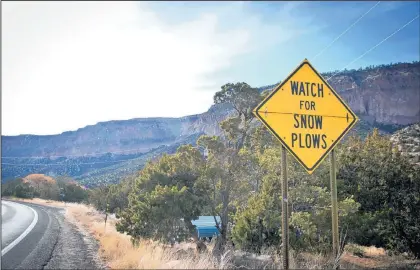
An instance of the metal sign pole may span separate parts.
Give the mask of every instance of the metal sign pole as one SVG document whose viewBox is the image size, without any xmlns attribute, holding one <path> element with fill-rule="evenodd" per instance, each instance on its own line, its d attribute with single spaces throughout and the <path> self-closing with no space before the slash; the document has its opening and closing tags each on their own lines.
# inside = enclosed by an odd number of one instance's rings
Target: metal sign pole
<svg viewBox="0 0 420 270">
<path fill-rule="evenodd" d="M 332 209 L 331 207 L 332 215 L 332 233 L 333 249 L 333 253 L 334 259 L 336 259 L 339 253 L 339 246 L 340 248 L 339 242 L 338 219 L 337 193 L 336 170 L 336 161 L 335 150 L 333 149 L 330 154 L 330 177 L 331 193 L 331 197 Z"/>
<path fill-rule="evenodd" d="M 288 202 L 287 193 L 288 189 L 287 176 L 287 168 L 286 153 L 286 149 L 282 144 L 281 172 L 282 182 L 282 243 L 283 249 L 282 247 L 283 259 L 283 269 L 289 269 L 289 245 L 288 224 Z"/>
<path fill-rule="evenodd" d="M 331 184 L 333 248 L 334 255 L 337 259 L 340 251 L 339 241 L 336 172 L 336 165 L 334 148 L 344 135 L 359 121 L 356 115 L 338 94 L 307 60 L 306 58 L 287 78 L 277 85 L 265 99 L 253 110 L 254 114 L 282 144 L 282 223 L 283 261 L 284 269 L 288 269 L 289 265 L 288 244 L 288 215 L 286 157 L 286 148 L 306 170 L 309 174 L 313 173 L 316 169 L 330 153 L 331 163 L 330 178 Z M 320 133 L 314 134 L 307 129 L 316 129 Z"/>
</svg>

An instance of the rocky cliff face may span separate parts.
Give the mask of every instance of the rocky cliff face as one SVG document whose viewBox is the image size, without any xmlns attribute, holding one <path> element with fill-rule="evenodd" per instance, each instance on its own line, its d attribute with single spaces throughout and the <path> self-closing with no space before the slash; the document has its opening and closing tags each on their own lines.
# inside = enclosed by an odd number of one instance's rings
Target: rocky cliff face
<svg viewBox="0 0 420 270">
<path fill-rule="evenodd" d="M 403 63 L 355 71 L 347 71 L 333 77 L 330 83 L 348 103 L 353 110 L 363 119 L 372 124 L 377 123 L 381 125 L 406 125 L 420 122 L 420 65 L 418 61 L 417 63 Z"/>
<path fill-rule="evenodd" d="M 39 136 L 31 135 L 9 136 L 2 136 L 2 156 L 6 157 L 11 156 L 15 157 L 38 156 L 81 156 L 85 155 L 92 156 L 100 156 L 108 152 L 126 154 L 144 153 L 162 145 L 169 145 L 181 141 L 187 137 L 196 134 L 220 134 L 220 129 L 217 123 L 225 118 L 229 111 L 218 108 L 218 106 L 214 106 L 206 113 L 179 118 L 156 118 L 134 119 L 123 121 L 112 121 L 100 123 L 73 131 L 65 132 L 59 135 Z"/>
<path fill-rule="evenodd" d="M 45 136 L 24 135 L 16 136 L 2 136 L 2 157 L 32 157 L 37 156 L 50 157 L 44 163 L 57 163 L 57 156 L 64 156 L 63 160 L 71 160 L 71 164 L 77 166 L 71 171 L 71 175 L 82 174 L 94 169 L 109 167 L 110 163 L 97 163 L 104 161 L 111 162 L 128 157 L 137 157 L 161 146 L 169 147 L 188 141 L 201 134 L 216 135 L 220 134 L 219 122 L 226 118 L 232 111 L 229 106 L 221 105 L 213 105 L 207 112 L 180 118 L 150 118 L 103 122 L 57 135 Z M 329 82 L 339 93 L 362 120 L 355 128 L 356 132 L 365 132 L 376 126 L 386 133 L 402 126 L 420 122 L 420 62 L 380 66 L 340 72 L 332 78 Z M 19 172 L 27 174 L 36 172 L 28 171 L 27 167 L 9 167 L 5 164 L 2 168 L 2 177 L 14 177 L 19 176 Z M 3 159 L 2 162 L 17 163 L 37 163 L 32 159 Z M 96 164 L 83 167 L 76 163 L 86 163 L 87 157 Z M 260 87 L 260 91 L 272 89 L 275 85 Z M 37 172 L 52 171 L 51 166 Z M 323 77 L 328 78 L 334 73 L 324 73 Z"/>
</svg>

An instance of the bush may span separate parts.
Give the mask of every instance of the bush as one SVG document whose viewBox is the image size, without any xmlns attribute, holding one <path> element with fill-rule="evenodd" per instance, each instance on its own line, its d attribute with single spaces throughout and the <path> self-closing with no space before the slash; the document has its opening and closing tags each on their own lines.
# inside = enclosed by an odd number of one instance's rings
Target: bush
<svg viewBox="0 0 420 270">
<path fill-rule="evenodd" d="M 33 187 L 31 187 L 29 183 L 24 183 L 23 179 L 18 179 L 12 180 L 2 184 L 2 191 L 1 195 L 4 196 L 12 196 L 20 198 L 32 198 L 36 195 Z"/>
<path fill-rule="evenodd" d="M 420 167 L 411 164 L 409 160 L 395 149 L 387 137 L 381 136 L 376 130 L 363 141 L 355 138 L 349 141 L 347 149 L 340 155 L 340 167 L 338 175 L 343 181 L 339 193 L 340 197 L 354 195 L 355 200 L 361 205 L 358 220 L 352 221 L 352 231 L 350 240 L 362 245 L 377 245 L 402 252 L 412 251 L 416 256 L 420 256 L 420 213 Z"/>
</svg>

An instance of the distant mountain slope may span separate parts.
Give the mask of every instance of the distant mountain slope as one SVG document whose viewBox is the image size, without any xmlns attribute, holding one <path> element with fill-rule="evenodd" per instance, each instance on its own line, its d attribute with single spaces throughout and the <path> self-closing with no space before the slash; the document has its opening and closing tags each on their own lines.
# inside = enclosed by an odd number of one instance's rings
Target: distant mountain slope
<svg viewBox="0 0 420 270">
<path fill-rule="evenodd" d="M 153 149 L 146 153 L 142 153 L 130 155 L 118 155 L 108 154 L 96 157 L 78 157 L 49 159 L 45 158 L 34 161 L 30 159 L 16 159 L 12 162 L 19 165 L 2 165 L 2 180 L 7 181 L 19 177 L 23 177 L 31 173 L 43 174 L 55 177 L 61 175 L 67 175 L 71 176 L 84 186 L 88 187 L 93 187 L 104 184 L 115 183 L 119 181 L 126 176 L 131 175 L 142 168 L 147 161 L 158 157 L 165 153 L 174 153 L 179 146 L 183 144 L 194 144 L 200 135 L 205 133 L 197 133 L 169 146 L 163 145 Z"/>
<path fill-rule="evenodd" d="M 221 110 L 209 110 L 207 113 L 179 118 L 143 118 L 127 120 L 103 122 L 82 128 L 75 131 L 70 131 L 57 135 L 40 136 L 32 135 L 8 136 L 2 136 L 2 156 L 6 157 L 11 156 L 15 157 L 38 156 L 81 156 L 86 155 L 93 156 L 100 156 L 108 152 L 127 153 L 125 154 L 145 153 L 152 149 L 161 145 L 168 145 L 181 140 L 186 137 L 200 132 L 211 133 L 218 133 L 218 129 L 217 122 L 225 117 L 227 111 Z"/>
<path fill-rule="evenodd" d="M 2 179 L 9 179 L 33 173 L 60 174 L 66 173 L 81 180 L 112 182 L 118 177 L 139 168 L 154 153 L 163 153 L 177 145 L 187 142 L 201 134 L 217 135 L 221 133 L 218 123 L 227 117 L 232 111 L 228 105 L 213 105 L 207 112 L 180 118 L 140 118 L 128 120 L 102 122 L 73 131 L 69 131 L 58 135 L 38 136 L 32 135 L 2 136 L 2 163 L 19 164 L 27 164 L 23 166 L 2 165 Z M 420 122 L 420 62 L 413 62 L 379 66 L 356 70 L 338 72 L 329 82 L 339 93 L 361 119 L 353 131 L 363 134 L 369 131 L 374 127 L 378 127 L 382 132 L 390 133 L 409 124 Z M 260 91 L 272 89 L 276 84 L 260 87 Z M 336 72 L 321 74 L 327 79 Z M 27 157 L 42 156 L 47 158 L 42 159 L 26 158 Z M 46 166 L 38 166 L 39 162 Z M 138 163 L 130 160 L 137 159 Z M 122 162 L 127 159 L 131 161 Z"/>
<path fill-rule="evenodd" d="M 74 177 L 98 169 L 106 167 L 132 159 L 139 158 L 145 154 L 141 153 L 140 154 L 126 155 L 117 155 L 107 154 L 97 157 L 74 157 L 68 158 L 64 157 L 56 158 L 51 158 L 33 159 L 29 158 L 9 159 L 2 159 L 2 181 L 6 181 L 18 177 L 23 177 L 26 175 L 34 173 L 41 174 L 45 174 L 50 176 L 67 175 Z"/>
<path fill-rule="evenodd" d="M 175 153 L 178 147 L 184 144 L 194 144 L 198 138 L 202 133 L 200 133 L 189 137 L 182 141 L 168 146 L 162 146 L 152 150 L 145 154 L 137 158 L 127 160 L 127 161 L 117 163 L 107 167 L 103 167 L 75 177 L 81 184 L 87 187 L 92 187 L 104 184 L 115 183 L 119 182 L 122 179 L 127 176 L 132 175 L 142 169 L 145 164 L 149 161 L 157 158 L 166 153 L 169 154 Z"/>
</svg>

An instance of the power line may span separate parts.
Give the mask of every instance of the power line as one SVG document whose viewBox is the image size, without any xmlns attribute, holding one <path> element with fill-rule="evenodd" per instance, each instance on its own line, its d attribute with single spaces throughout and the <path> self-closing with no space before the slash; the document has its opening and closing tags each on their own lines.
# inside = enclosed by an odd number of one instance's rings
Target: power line
<svg viewBox="0 0 420 270">
<path fill-rule="evenodd" d="M 387 40 L 403 29 L 410 24 L 419 17 L 419 14 L 416 16 L 404 25 L 397 30 L 395 31 L 387 37 L 377 44 L 355 59 L 341 69 L 342 70 L 346 69 L 349 66 L 366 55 L 367 54 L 379 46 Z M 337 71 L 337 72 L 333 74 L 333 75 L 326 79 L 327 81 L 329 80 L 336 75 L 342 71 Z"/>
<path fill-rule="evenodd" d="M 3 156 L 0 158 L 14 159 L 23 159 L 32 158 L 36 159 L 47 158 L 55 158 L 66 157 L 64 158 L 73 157 L 83 157 L 96 156 L 108 154 L 117 154 L 131 152 L 136 152 L 140 154 L 144 154 L 140 152 L 148 149 L 149 148 L 146 148 L 142 149 L 136 149 L 126 150 L 111 152 L 102 152 L 89 154 L 79 155 L 61 155 L 41 156 L 14 156 L 16 157 L 11 156 L 7 156 L 3 157 Z M 132 153 L 135 154 L 137 153 Z"/>
<path fill-rule="evenodd" d="M 60 166 L 79 165 L 91 165 L 95 164 L 114 163 L 112 162 L 116 163 L 134 160 L 140 158 L 138 157 L 134 157 L 136 158 L 124 159 L 113 161 L 108 161 L 88 162 L 84 162 L 71 164 L 59 163 L 36 163 L 31 164 L 25 163 L 20 164 L 16 163 L 1 163 L 1 165 L 16 166 Z M 194 148 L 200 148 L 200 146 L 196 147 Z M 17 157 L 20 158 L 25 158 L 23 157 Z M 34 157 L 28 157 L 31 158 L 36 158 Z M 61 156 L 64 157 L 68 157 L 66 156 Z M 115 153 L 117 152 L 112 152 Z"/>
<path fill-rule="evenodd" d="M 20 164 L 16 163 L 1 163 L 1 165 L 16 166 L 68 166 L 75 165 L 73 166 L 86 165 L 102 164 L 109 163 L 119 163 L 129 161 L 130 161 L 140 158 L 138 157 L 134 157 L 136 158 L 124 159 L 112 161 L 104 161 L 90 162 L 70 163 L 45 163 L 31 163 L 33 164 L 24 163 Z"/>
<path fill-rule="evenodd" d="M 1 163 L 1 165 L 16 166 L 68 166 L 75 165 L 73 166 L 84 165 L 102 164 L 107 163 L 115 163 L 128 161 L 133 160 L 138 158 L 133 158 L 131 159 L 127 159 L 115 161 L 104 161 L 94 162 L 76 163 L 71 164 L 67 163 L 48 163 L 44 164 L 40 163 L 35 164 L 21 163 L 23 164 L 11 163 Z"/>
<path fill-rule="evenodd" d="M 319 56 L 326 50 L 330 47 L 340 38 L 345 34 L 352 28 L 364 17 L 380 3 L 382 1 L 379 1 L 365 13 L 359 18 L 343 32 L 338 36 L 328 45 L 311 59 L 314 60 Z"/>
<path fill-rule="evenodd" d="M 119 163 L 129 161 L 130 161 L 140 158 L 138 157 L 134 157 L 136 158 L 124 159 L 113 161 L 107 161 L 89 162 L 85 162 L 69 164 L 61 163 L 44 163 L 46 164 L 40 163 L 35 163 L 31 164 L 25 163 L 20 164 L 16 163 L 1 163 L 1 165 L 16 166 L 62 166 L 68 166 L 75 165 L 73 166 L 86 165 L 100 164 L 109 163 Z M 156 156 L 156 155 L 152 156 L 150 157 L 153 158 Z"/>
<path fill-rule="evenodd" d="M 1 163 L 2 165 L 17 166 L 53 166 L 74 165 L 78 165 L 99 164 L 117 162 L 121 162 L 133 160 L 138 158 L 139 157 L 135 158 L 115 161 L 93 162 L 89 163 L 65 164 L 55 163 L 57 164 L 27 164 L 5 163 Z M 393 36 L 406 27 L 419 17 L 419 14 L 412 19 L 404 25 L 395 31 L 377 44 L 355 59 L 341 69 L 343 70 L 358 60 L 362 58 L 367 54 L 379 46 L 387 40 Z M 89 154 L 77 156 L 78 155 L 68 156 L 48 156 L 51 157 L 81 157 L 101 154 L 102 153 L 97 153 L 93 154 Z M 18 159 L 29 158 L 49 158 L 47 157 L 35 156 L 37 157 L 1 157 L 4 158 L 14 158 Z M 137 151 L 135 150 L 123 150 L 125 151 L 109 152 L 103 152 L 102 154 L 113 153 L 121 153 L 129 151 Z M 328 81 L 336 75 L 342 71 L 338 71 L 326 79 Z M 374 6 L 369 11 L 373 9 L 380 1 Z M 365 13 L 359 20 L 365 15 L 368 13 Z"/>
</svg>

